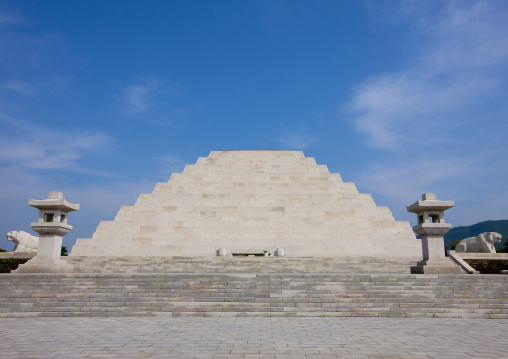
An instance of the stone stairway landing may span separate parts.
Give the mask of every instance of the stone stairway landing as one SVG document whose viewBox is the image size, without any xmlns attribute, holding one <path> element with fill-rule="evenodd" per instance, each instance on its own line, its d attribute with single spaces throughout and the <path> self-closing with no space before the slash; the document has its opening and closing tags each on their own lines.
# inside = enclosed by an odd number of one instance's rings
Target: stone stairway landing
<svg viewBox="0 0 508 359">
<path fill-rule="evenodd" d="M 73 268 L 73 272 L 78 273 L 215 273 L 219 274 L 232 273 L 327 273 L 339 274 L 378 273 L 410 274 L 410 267 L 418 261 L 418 257 L 404 258 L 348 257 L 336 258 L 315 258 L 309 257 L 305 258 L 277 257 L 115 257 L 84 257 L 75 256 L 65 258 Z"/>
</svg>

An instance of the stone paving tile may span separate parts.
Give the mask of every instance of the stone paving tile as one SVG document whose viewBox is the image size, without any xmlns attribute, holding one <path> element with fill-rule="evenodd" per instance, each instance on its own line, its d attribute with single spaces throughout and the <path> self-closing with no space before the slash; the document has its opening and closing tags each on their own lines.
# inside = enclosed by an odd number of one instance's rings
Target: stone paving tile
<svg viewBox="0 0 508 359">
<path fill-rule="evenodd" d="M 23 358 L 51 359 L 72 358 L 248 358 L 332 358 L 355 359 L 414 359 L 479 358 L 487 359 L 508 358 L 508 342 L 505 337 L 508 330 L 508 320 L 478 319 L 382 318 L 263 318 L 259 317 L 231 318 L 138 318 L 81 318 L 2 318 L 0 329 L 0 359 Z"/>
</svg>

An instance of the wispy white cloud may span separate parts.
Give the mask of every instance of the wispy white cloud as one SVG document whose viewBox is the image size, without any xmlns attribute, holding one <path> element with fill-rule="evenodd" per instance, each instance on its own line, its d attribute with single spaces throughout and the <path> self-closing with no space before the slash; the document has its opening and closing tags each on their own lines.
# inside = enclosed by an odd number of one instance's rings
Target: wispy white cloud
<svg viewBox="0 0 508 359">
<path fill-rule="evenodd" d="M 117 100 L 116 109 L 121 116 L 125 116 L 129 118 L 140 119 L 145 123 L 162 126 L 167 126 L 175 120 L 183 118 L 186 114 L 186 111 L 173 105 L 169 98 L 180 95 L 176 84 L 170 81 L 166 81 L 151 75 L 146 75 L 134 79 L 131 83 L 119 87 L 115 95 Z"/>
<path fill-rule="evenodd" d="M 307 132 L 306 126 L 301 126 L 295 129 L 284 129 L 280 137 L 276 138 L 276 141 L 292 149 L 305 149 L 310 145 L 318 140 L 318 137 L 315 135 Z"/>
<path fill-rule="evenodd" d="M 113 143 L 113 139 L 108 135 L 101 133 L 82 133 L 42 127 L 25 120 L 6 116 L 0 116 L 0 121 L 3 125 L 4 133 L 0 135 L 0 163 L 6 166 L 27 170 L 55 170 L 62 169 L 97 175 L 103 175 L 102 173 L 88 168 L 82 167 L 79 162 L 84 153 L 105 149 Z"/>
<path fill-rule="evenodd" d="M 86 181 L 77 185 L 74 180 L 67 184 L 56 181 L 49 176 L 42 175 L 40 171 L 27 171 L 17 168 L 8 168 L 0 166 L 0 192 L 0 203 L 6 203 L 10 205 L 0 207 L 0 217 L 9 220 L 0 222 L 1 229 L 4 234 L 11 230 L 22 230 L 33 233 L 29 223 L 37 219 L 37 211 L 27 205 L 27 198 L 42 199 L 47 198 L 48 191 L 55 190 L 63 192 L 65 198 L 72 203 L 80 203 L 80 211 L 70 215 L 69 220 L 74 227 L 73 231 L 68 235 L 64 237 L 64 244 L 70 249 L 77 238 L 90 238 L 101 220 L 113 220 L 121 206 L 130 206 L 134 204 L 140 193 L 151 193 L 154 187 L 154 181 L 150 179 L 135 179 L 107 181 L 98 183 Z M 0 248 L 11 250 L 13 245 L 7 242 L 3 234 L 0 238 Z"/>
<path fill-rule="evenodd" d="M 90 202 L 97 203 L 91 207 L 92 213 L 86 207 L 84 211 L 86 217 L 76 216 L 72 223 L 83 228 L 95 228 L 86 222 L 104 213 L 104 208 L 110 208 L 103 203 L 108 197 L 92 198 L 86 198 L 86 190 L 90 187 L 88 179 L 92 179 L 92 183 L 97 179 L 105 179 L 112 174 L 81 164 L 96 151 L 106 151 L 114 141 L 108 135 L 100 133 L 83 133 L 39 126 L 35 123 L 11 116 L 0 115 L 0 189 L 0 203 L 9 204 L 0 208 L 0 216 L 5 219 L 0 225 L 2 231 L 21 230 L 31 232 L 30 225 L 30 218 L 36 219 L 36 215 L 26 202 L 27 198 L 44 199 L 49 190 L 63 190 L 68 200 L 79 203 L 85 199 L 86 205 Z M 4 241 L 0 241 L 0 247 L 10 249 L 10 245 Z M 109 192 L 109 199 L 114 199 L 114 191 L 103 190 Z M 117 197 L 122 186 L 116 185 Z M 73 237 L 64 239 L 67 244 Z"/>
<path fill-rule="evenodd" d="M 478 174 L 475 175 L 474 164 L 474 159 L 456 158 L 437 159 L 426 158 L 410 163 L 398 163 L 390 165 L 374 165 L 362 174 L 358 176 L 357 185 L 371 189 L 373 193 L 377 193 L 389 198 L 394 201 L 403 203 L 409 199 L 415 198 L 425 191 L 431 191 L 432 188 L 444 188 L 443 183 L 448 182 L 456 182 L 461 179 L 468 178 L 469 181 L 477 178 Z"/>
<path fill-rule="evenodd" d="M 121 110 L 128 114 L 137 114 L 149 111 L 153 108 L 155 98 L 161 94 L 162 88 L 162 82 L 159 80 L 151 76 L 146 76 L 139 81 L 125 86 L 120 89 L 119 97 Z"/>
<path fill-rule="evenodd" d="M 117 202 L 121 195 L 120 190 L 130 187 L 116 183 L 113 190 L 104 188 L 100 197 L 88 198 L 93 192 L 90 188 L 98 179 L 103 180 L 114 175 L 82 164 L 86 159 L 98 151 L 107 151 L 114 141 L 111 137 L 102 133 L 83 133 L 39 126 L 35 123 L 15 117 L 0 114 L 0 189 L 0 203 L 9 204 L 0 208 L 0 216 L 6 220 L 0 223 L 1 230 L 6 232 L 12 230 L 22 230 L 30 232 L 30 218 L 36 219 L 36 215 L 26 202 L 27 198 L 44 199 L 50 189 L 63 191 L 67 199 L 79 203 L 83 201 L 87 207 L 82 212 L 85 216 L 76 216 L 73 222 L 79 228 L 95 228 L 94 224 L 86 223 L 91 220 L 97 220 L 97 216 L 105 214 L 105 209 L 110 209 L 110 205 L 106 203 L 107 199 Z M 0 239 L 0 247 L 10 249 L 10 245 Z M 66 243 L 73 239 L 68 237 Z"/>
<path fill-rule="evenodd" d="M 36 92 L 33 86 L 27 82 L 25 81 L 21 81 L 17 80 L 19 81 L 9 81 L 0 86 L 0 90 L 6 90 L 15 92 L 22 95 L 29 96 L 33 96 Z"/>
<path fill-rule="evenodd" d="M 506 188 L 501 179 L 508 177 L 508 170 L 503 165 L 508 146 L 505 140 L 508 130 L 508 102 L 506 98 L 508 87 L 508 4 L 504 2 L 486 1 L 453 1 L 427 5 L 424 1 L 401 2 L 399 15 L 411 35 L 414 60 L 397 71 L 372 75 L 354 89 L 351 100 L 346 107 L 357 131 L 365 135 L 366 145 L 384 153 L 384 157 L 362 174 L 356 182 L 364 191 L 373 193 L 392 209 L 399 218 L 408 218 L 404 207 L 425 192 L 435 192 L 443 199 L 455 199 L 458 206 L 450 213 L 456 224 L 471 224 L 480 219 L 501 219 L 506 216 L 502 203 Z"/>
<path fill-rule="evenodd" d="M 505 175 L 500 176 L 498 171 L 493 170 L 487 166 L 478 166 L 481 160 L 477 158 L 457 158 L 434 159 L 429 158 L 412 162 L 394 161 L 395 163 L 384 163 L 372 166 L 355 177 L 355 182 L 361 192 L 372 193 L 378 205 L 388 206 L 397 220 L 408 220 L 413 222 L 417 219 L 413 214 L 407 213 L 406 206 L 421 198 L 422 194 L 428 192 L 436 193 L 440 200 L 455 200 L 456 205 L 453 209 L 447 212 L 448 221 L 455 225 L 469 225 L 485 220 L 506 219 L 506 203 L 505 199 L 508 191 L 504 182 Z"/>
<path fill-rule="evenodd" d="M 500 9 L 497 2 L 452 2 L 445 8 L 431 14 L 419 12 L 419 2 L 409 6 L 405 2 L 404 15 L 419 26 L 413 31 L 419 31 L 422 45 L 415 50 L 416 59 L 406 68 L 395 72 L 372 76 L 356 88 L 348 108 L 351 112 L 356 129 L 367 136 L 369 145 L 391 151 L 400 151 L 408 144 L 449 141 L 454 131 L 466 122 L 474 121 L 479 114 L 476 107 L 489 101 L 496 101 L 505 89 L 508 73 L 504 69 L 508 64 L 508 23 L 506 19 L 508 11 L 505 5 Z"/>
</svg>

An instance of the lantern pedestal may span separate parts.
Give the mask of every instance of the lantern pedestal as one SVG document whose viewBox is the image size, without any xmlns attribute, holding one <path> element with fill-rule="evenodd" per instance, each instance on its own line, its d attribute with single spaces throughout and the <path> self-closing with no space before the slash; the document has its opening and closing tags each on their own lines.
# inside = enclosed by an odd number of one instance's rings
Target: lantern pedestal
<svg viewBox="0 0 508 359">
<path fill-rule="evenodd" d="M 21 273 L 43 273 L 48 272 L 52 273 L 57 272 L 64 272 L 69 270 L 67 261 L 61 259 L 62 236 L 54 235 L 56 236 L 43 236 L 41 235 L 39 239 L 38 251 L 36 256 L 26 263 L 22 265 L 20 265 L 16 272 Z"/>
</svg>

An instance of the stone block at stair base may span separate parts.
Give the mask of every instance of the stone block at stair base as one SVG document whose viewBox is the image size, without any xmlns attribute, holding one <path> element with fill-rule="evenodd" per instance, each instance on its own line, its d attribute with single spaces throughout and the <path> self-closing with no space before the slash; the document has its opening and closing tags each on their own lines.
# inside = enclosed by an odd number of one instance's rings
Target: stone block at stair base
<svg viewBox="0 0 508 359">
<path fill-rule="evenodd" d="M 23 264 L 22 264 L 13 272 L 20 273 L 68 273 L 73 271 L 73 266 L 69 265 L 67 261 L 61 259 L 45 258 L 40 257 L 36 257 Z"/>
<path fill-rule="evenodd" d="M 446 259 L 444 260 L 427 260 L 419 261 L 416 266 L 411 266 L 411 273 L 414 274 L 464 274 L 465 272 L 462 268 L 450 260 Z"/>
</svg>

